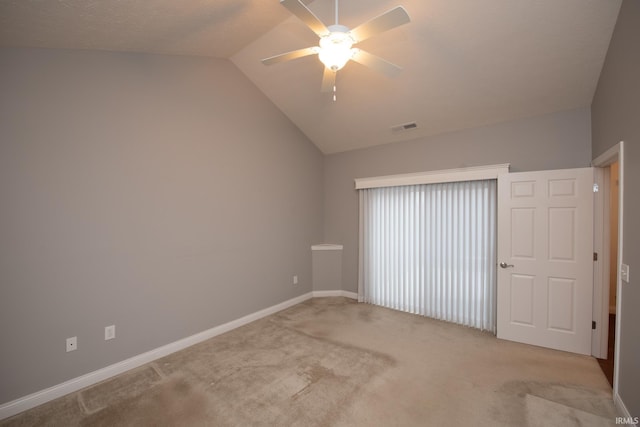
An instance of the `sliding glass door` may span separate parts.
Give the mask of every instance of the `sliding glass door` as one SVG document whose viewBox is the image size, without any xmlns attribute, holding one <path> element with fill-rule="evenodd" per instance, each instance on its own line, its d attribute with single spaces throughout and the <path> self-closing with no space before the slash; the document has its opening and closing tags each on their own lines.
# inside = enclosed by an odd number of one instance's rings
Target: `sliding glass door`
<svg viewBox="0 0 640 427">
<path fill-rule="evenodd" d="M 496 179 L 363 189 L 359 191 L 360 199 L 360 262 L 359 295 L 361 301 L 496 332 Z"/>
</svg>

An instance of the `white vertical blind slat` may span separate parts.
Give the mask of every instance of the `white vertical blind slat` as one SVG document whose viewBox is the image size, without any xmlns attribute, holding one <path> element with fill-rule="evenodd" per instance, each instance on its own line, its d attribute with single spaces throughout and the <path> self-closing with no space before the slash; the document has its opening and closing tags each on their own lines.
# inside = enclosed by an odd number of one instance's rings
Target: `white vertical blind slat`
<svg viewBox="0 0 640 427">
<path fill-rule="evenodd" d="M 461 182 L 364 189 L 360 190 L 361 246 L 361 258 L 359 290 L 361 299 L 366 302 L 436 318 L 495 332 L 496 264 L 496 180 Z"/>
</svg>

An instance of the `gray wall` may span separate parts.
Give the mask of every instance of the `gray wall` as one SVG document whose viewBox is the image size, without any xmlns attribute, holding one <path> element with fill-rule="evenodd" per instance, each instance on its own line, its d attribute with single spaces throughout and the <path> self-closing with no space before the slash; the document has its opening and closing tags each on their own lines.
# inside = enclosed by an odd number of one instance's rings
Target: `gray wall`
<svg viewBox="0 0 640 427">
<path fill-rule="evenodd" d="M 638 45 L 640 41 L 640 0 L 624 0 L 621 9 L 592 105 L 593 127 L 593 157 L 596 157 L 621 140 L 625 141 L 624 176 L 624 233 L 623 262 L 629 265 L 631 282 L 623 285 L 619 298 L 622 304 L 619 376 L 619 393 L 632 416 L 640 416 L 640 272 L 640 227 L 637 220 L 640 216 L 640 201 L 638 189 L 640 182 L 640 50 Z"/>
<path fill-rule="evenodd" d="M 511 163 L 513 172 L 581 167 L 589 167 L 591 158 L 590 119 L 589 108 L 584 108 L 448 134 L 399 144 L 392 144 L 330 155 L 325 158 L 325 199 L 324 206 L 325 242 L 344 244 L 342 282 L 344 290 L 357 292 L 358 251 L 358 201 L 354 183 L 355 178 L 504 163 Z"/>
<path fill-rule="evenodd" d="M 341 277 L 342 271 L 342 250 L 313 250 L 312 257 L 313 291 L 329 291 L 340 290 L 342 287 L 342 281 Z"/>
<path fill-rule="evenodd" d="M 305 136 L 228 61 L 191 58 L 93 52 L 1 49 L 0 62 L 0 403 L 6 402 L 311 291 L 311 244 L 322 241 L 323 156 Z M 65 354 L 65 338 L 78 336 L 78 351 Z M 104 326 L 116 324 L 117 339 L 104 342 Z M 292 286 L 292 274 L 299 275 L 300 285 Z"/>
</svg>

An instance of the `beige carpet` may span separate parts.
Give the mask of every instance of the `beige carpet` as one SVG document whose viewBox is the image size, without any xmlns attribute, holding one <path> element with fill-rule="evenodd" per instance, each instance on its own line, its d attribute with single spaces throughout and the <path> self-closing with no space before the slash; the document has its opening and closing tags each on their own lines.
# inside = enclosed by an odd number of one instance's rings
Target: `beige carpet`
<svg viewBox="0 0 640 427">
<path fill-rule="evenodd" d="M 616 413 L 611 398 L 610 386 L 593 358 L 503 341 L 480 331 L 339 298 L 320 298 L 311 300 L 81 391 L 0 422 L 0 426 L 52 425 L 127 426 L 436 426 L 462 425 L 485 426 L 614 426 Z"/>
</svg>

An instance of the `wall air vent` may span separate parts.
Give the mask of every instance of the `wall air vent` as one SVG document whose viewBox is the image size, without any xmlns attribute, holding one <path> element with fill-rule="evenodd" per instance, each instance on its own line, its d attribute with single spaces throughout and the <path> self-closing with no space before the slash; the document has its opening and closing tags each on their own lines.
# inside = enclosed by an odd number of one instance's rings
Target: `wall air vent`
<svg viewBox="0 0 640 427">
<path fill-rule="evenodd" d="M 413 122 L 409 122 L 411 123 L 407 123 L 394 126 L 391 129 L 393 134 L 403 132 L 418 128 L 417 123 Z"/>
</svg>

